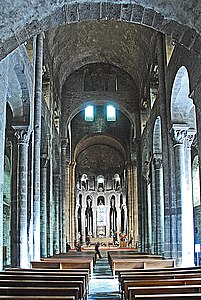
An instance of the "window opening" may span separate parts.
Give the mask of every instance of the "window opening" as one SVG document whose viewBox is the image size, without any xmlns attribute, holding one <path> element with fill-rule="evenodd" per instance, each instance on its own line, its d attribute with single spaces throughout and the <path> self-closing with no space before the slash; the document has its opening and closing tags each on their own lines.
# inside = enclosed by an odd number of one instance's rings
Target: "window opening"
<svg viewBox="0 0 201 300">
<path fill-rule="evenodd" d="M 108 105 L 107 108 L 107 121 L 116 121 L 116 111 L 115 107 L 111 106 L 113 105 Z"/>
<path fill-rule="evenodd" d="M 94 107 L 91 105 L 90 105 L 86 107 L 85 110 L 85 121 L 93 121 L 94 119 Z"/>
</svg>

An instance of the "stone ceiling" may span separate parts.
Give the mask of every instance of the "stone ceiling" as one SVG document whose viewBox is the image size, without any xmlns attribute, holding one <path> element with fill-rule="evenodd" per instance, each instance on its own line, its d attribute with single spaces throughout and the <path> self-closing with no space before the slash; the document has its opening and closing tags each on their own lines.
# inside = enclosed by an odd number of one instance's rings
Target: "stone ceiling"
<svg viewBox="0 0 201 300">
<path fill-rule="evenodd" d="M 109 174 L 112 178 L 116 173 L 120 174 L 123 172 L 124 166 L 125 161 L 120 152 L 118 151 L 113 147 L 106 145 L 92 145 L 91 147 L 87 148 L 82 152 L 80 154 L 78 157 L 77 162 L 77 173 L 83 174 L 87 174 L 89 176 L 95 176 L 102 175 L 106 178 Z"/>
<path fill-rule="evenodd" d="M 0 0 L 1 11 L 0 26 L 1 30 L 0 35 L 0 59 L 4 57 L 13 50 L 20 44 L 28 40 L 40 32 L 55 28 L 61 25 L 84 20 L 96 20 L 100 19 L 107 20 L 113 19 L 126 21 L 145 25 L 163 33 L 170 35 L 177 41 L 189 49 L 193 49 L 195 52 L 200 53 L 201 37 L 200 39 L 201 27 L 201 4 L 199 0 L 195 0 L 191 1 L 187 0 L 180 1 L 176 0 L 146 0 L 124 1 L 106 2 L 102 1 L 98 2 L 92 1 L 87 2 L 83 1 L 74 2 L 66 0 L 54 1 L 26 0 L 14 1 L 8 0 L 6 1 Z"/>
<path fill-rule="evenodd" d="M 154 48 L 156 32 L 148 28 L 139 25 L 122 22 L 110 21 L 89 21 L 66 25 L 50 31 L 46 35 L 46 40 L 51 59 L 53 66 L 53 70 L 54 78 L 57 82 L 58 92 L 60 97 L 62 87 L 65 82 L 67 77 L 74 71 L 87 64 L 98 62 L 107 63 L 116 66 L 125 71 L 133 78 L 139 89 L 148 72 L 148 67 L 152 59 L 152 52 Z"/>
</svg>

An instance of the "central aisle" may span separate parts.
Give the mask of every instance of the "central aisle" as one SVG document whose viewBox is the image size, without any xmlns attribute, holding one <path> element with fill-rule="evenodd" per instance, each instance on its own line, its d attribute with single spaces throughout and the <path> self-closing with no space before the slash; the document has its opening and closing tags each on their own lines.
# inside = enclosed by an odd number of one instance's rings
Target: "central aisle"
<svg viewBox="0 0 201 300">
<path fill-rule="evenodd" d="M 93 277 L 90 281 L 89 285 L 89 289 L 88 300 L 119 300 L 120 298 L 119 288 L 118 283 L 118 279 L 114 278 L 111 271 L 108 261 L 107 256 L 107 251 L 103 252 L 102 250 L 101 255 L 103 256 L 102 259 L 97 258 L 96 264 L 94 268 L 94 272 Z"/>
</svg>

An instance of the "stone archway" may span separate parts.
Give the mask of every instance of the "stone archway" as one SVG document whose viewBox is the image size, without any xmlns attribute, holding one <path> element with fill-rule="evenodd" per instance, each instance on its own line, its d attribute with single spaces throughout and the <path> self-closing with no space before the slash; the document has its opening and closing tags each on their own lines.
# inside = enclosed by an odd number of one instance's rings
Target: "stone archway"
<svg viewBox="0 0 201 300">
<path fill-rule="evenodd" d="M 39 5 L 37 1 L 28 2 L 24 0 L 19 3 L 15 6 L 15 3 L 4 8 L 5 15 L 2 14 L 2 21 L 4 25 L 2 29 L 2 43 L 0 51 L 0 60 L 4 57 L 18 46 L 42 31 L 46 31 L 52 28 L 65 24 L 73 23 L 82 21 L 103 19 L 104 20 L 114 20 L 130 22 L 141 24 L 149 27 L 155 30 L 171 36 L 178 42 L 199 54 L 201 50 L 200 49 L 199 34 L 201 31 L 200 24 L 197 20 L 197 17 L 200 13 L 198 3 L 192 10 L 192 3 L 186 3 L 181 6 L 179 1 L 175 1 L 161 5 L 160 1 L 149 1 L 149 4 L 145 4 L 142 0 L 136 1 L 133 3 L 128 2 L 123 3 L 119 2 L 88 2 L 64 3 L 64 1 L 54 4 L 47 1 L 43 1 L 43 5 Z"/>
<path fill-rule="evenodd" d="M 181 66 L 177 73 L 174 80 L 171 98 L 171 117 L 172 127 L 171 131 L 174 144 L 174 152 L 175 174 L 174 178 L 175 182 L 175 186 L 176 206 L 178 211 L 176 220 L 177 224 L 176 228 L 177 234 L 177 249 L 178 265 L 194 265 L 194 239 L 193 212 L 192 197 L 191 150 L 191 146 L 196 133 L 196 128 L 195 111 L 193 101 L 189 97 L 189 80 L 187 68 Z"/>
</svg>

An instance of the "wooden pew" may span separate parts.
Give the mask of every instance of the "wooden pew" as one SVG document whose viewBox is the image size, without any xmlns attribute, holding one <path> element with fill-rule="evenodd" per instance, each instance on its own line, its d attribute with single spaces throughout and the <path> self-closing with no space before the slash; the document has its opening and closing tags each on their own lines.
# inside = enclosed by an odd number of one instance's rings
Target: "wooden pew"
<svg viewBox="0 0 201 300">
<path fill-rule="evenodd" d="M 0 287 L 9 287 L 7 288 L 14 287 L 45 287 L 53 287 L 58 288 L 62 287 L 63 288 L 67 287 L 69 288 L 73 288 L 75 287 L 79 289 L 78 295 L 79 299 L 83 299 L 85 295 L 83 281 L 72 281 L 74 280 L 67 281 L 51 280 L 53 281 L 47 280 L 44 278 L 36 280 L 36 277 L 34 280 L 26 279 L 22 278 L 24 279 L 13 279 L 15 280 L 9 279 L 5 279 L 0 281 Z"/>
<path fill-rule="evenodd" d="M 35 268 L 52 269 L 88 269 L 92 277 L 93 273 L 93 259 L 91 258 L 74 259 L 72 258 L 57 258 L 59 259 L 54 259 L 39 261 L 34 261 L 30 262 L 31 266 L 31 268 Z"/>
<path fill-rule="evenodd" d="M 112 260 L 117 258 L 130 259 L 158 259 L 156 260 L 164 259 L 164 257 L 160 255 L 156 255 L 145 253 L 139 253 L 135 251 L 130 250 L 122 252 L 123 251 L 117 251 L 111 250 L 113 251 L 108 251 L 108 260 L 111 267 L 112 265 Z"/>
<path fill-rule="evenodd" d="M 152 269 L 141 269 L 131 270 L 133 269 L 127 270 L 129 269 L 121 270 L 117 271 L 118 275 L 119 282 L 121 282 L 123 278 L 130 277 L 130 278 L 138 276 L 145 276 L 166 275 L 171 274 L 169 275 L 176 274 L 199 274 L 197 275 L 201 274 L 201 268 L 196 267 L 184 268 L 179 268 L 175 267 L 177 268 L 170 268 Z"/>
<path fill-rule="evenodd" d="M 52 270 L 47 272 L 43 270 L 43 272 L 39 271 L 36 269 L 23 269 L 25 270 L 17 269 L 18 270 L 12 269 L 13 270 L 0 272 L 0 282 L 4 280 L 16 280 L 20 279 L 22 281 L 28 280 L 34 281 L 38 281 L 38 280 L 47 282 L 48 287 L 53 280 L 55 283 L 56 286 L 58 281 L 61 284 L 61 282 L 66 282 L 66 286 L 72 286 L 72 282 L 74 281 L 74 286 L 76 286 L 76 281 L 80 286 L 80 292 L 83 298 L 84 297 L 85 297 L 88 291 L 89 275 L 89 271 L 84 270 L 80 270 L 79 274 L 73 270 L 69 272 L 61 270 L 56 271 Z"/>
<path fill-rule="evenodd" d="M 81 289 L 81 294 L 83 297 L 87 294 L 88 290 L 88 279 L 89 281 L 87 274 L 78 275 L 80 274 L 78 273 L 66 272 L 41 272 L 43 273 L 33 272 L 16 271 L 9 272 L 5 271 L 7 272 L 0 272 L 0 284 L 1 286 L 1 282 L 10 280 L 15 281 L 19 281 L 17 280 L 24 281 L 36 281 L 47 282 L 48 287 L 53 281 L 53 285 L 59 284 L 60 285 L 65 283 L 67 287 L 68 286 L 76 286 L 76 282 L 80 284 L 81 284 L 80 291 Z"/>
<path fill-rule="evenodd" d="M 73 296 L 69 296 L 65 295 L 67 296 L 29 296 L 28 299 L 31 300 L 75 300 L 75 297 Z M 0 294 L 0 300 L 27 300 L 27 296 L 19 296 L 21 295 L 13 296 L 1 296 Z"/>
<path fill-rule="evenodd" d="M 154 274 L 178 273 L 201 273 L 201 267 L 196 267 L 192 266 L 194 267 L 179 267 L 161 268 L 143 269 L 135 269 L 137 270 L 131 269 L 122 269 L 118 271 L 116 271 L 116 274 L 117 272 L 120 279 L 122 275 L 127 274 L 131 274 L 135 275 L 142 274 L 140 275 L 149 274 Z"/>
<path fill-rule="evenodd" d="M 200 294 L 201 293 L 192 293 L 188 294 L 188 293 L 186 294 L 169 294 L 151 295 L 137 295 L 136 294 L 135 299 L 144 300 L 183 300 L 187 299 L 192 300 L 201 299 Z"/>
<path fill-rule="evenodd" d="M 148 259 L 144 260 L 127 259 L 113 258 L 112 261 L 112 268 L 113 274 L 115 277 L 116 271 L 120 271 L 123 269 L 137 269 L 156 268 L 166 268 L 173 267 L 175 266 L 175 262 L 173 259 L 169 260 L 152 260 Z"/>
<path fill-rule="evenodd" d="M 70 250 L 69 252 L 65 253 L 60 253 L 53 255 L 55 256 L 49 256 L 51 257 L 40 259 L 43 260 L 48 260 L 60 258 L 77 258 L 75 259 L 84 258 L 92 258 L 94 263 L 95 263 L 96 259 L 95 250 L 93 249 L 89 250 L 83 250 L 80 252 L 75 251 L 77 250 Z"/>
<path fill-rule="evenodd" d="M 145 275 L 139 274 L 122 274 L 119 280 L 120 289 L 123 290 L 124 290 L 124 282 L 127 281 L 132 281 L 134 282 L 138 280 L 138 281 L 142 281 L 147 282 L 153 280 L 161 280 L 180 279 L 193 279 L 195 278 L 200 279 L 201 277 L 201 273 L 169 273 L 165 274 L 165 273 L 163 274 L 143 274 Z"/>
<path fill-rule="evenodd" d="M 85 285 L 86 289 L 87 289 L 89 281 L 89 270 L 85 269 L 62 269 L 57 270 L 53 269 L 27 269 L 15 268 L 11 268 L 4 271 L 0 272 L 0 275 L 4 276 L 10 274 L 8 275 L 20 276 L 18 275 L 24 276 L 25 274 L 28 278 L 28 276 L 33 276 L 37 275 L 41 277 L 45 275 L 47 277 L 54 277 L 55 279 L 60 278 L 62 279 L 60 280 L 66 280 L 64 279 L 67 275 L 68 278 L 69 276 L 72 277 L 78 276 L 80 277 L 84 276 L 85 280 Z"/>
<path fill-rule="evenodd" d="M 201 280 L 201 274 L 194 273 L 190 274 L 189 273 L 187 274 L 175 274 L 177 275 L 171 274 L 166 274 L 162 275 L 162 274 L 157 275 L 131 276 L 122 276 L 121 280 L 119 283 L 119 288 L 121 293 L 124 293 L 125 289 L 125 282 L 130 282 L 131 284 L 129 285 L 136 285 L 136 282 L 143 282 L 148 285 L 150 281 L 156 281 L 156 280 L 160 282 L 160 281 L 177 280 Z"/>
<path fill-rule="evenodd" d="M 61 288 L 53 287 L 27 287 L 1 287 L 0 285 L 0 295 L 3 296 L 26 296 L 28 300 L 30 296 L 74 296 L 76 300 L 80 300 L 79 295 L 79 288 L 77 287 L 59 287 Z"/>
<path fill-rule="evenodd" d="M 201 285 L 201 278 L 189 278 L 185 279 L 185 278 L 183 279 L 172 279 L 154 280 L 142 281 L 138 280 L 132 281 L 124 281 L 124 289 L 122 292 L 122 297 L 124 296 L 125 299 L 128 299 L 128 291 L 130 287 L 140 287 L 147 286 L 145 287 L 160 286 L 171 286 L 190 285 Z"/>
<path fill-rule="evenodd" d="M 141 287 L 129 287 L 128 290 L 128 299 L 130 300 L 134 300 L 135 298 L 136 300 L 135 295 L 149 295 L 154 294 L 152 295 L 161 294 L 176 294 L 195 293 L 201 293 L 201 285 L 183 285 L 181 286 L 165 286 Z"/>
</svg>

